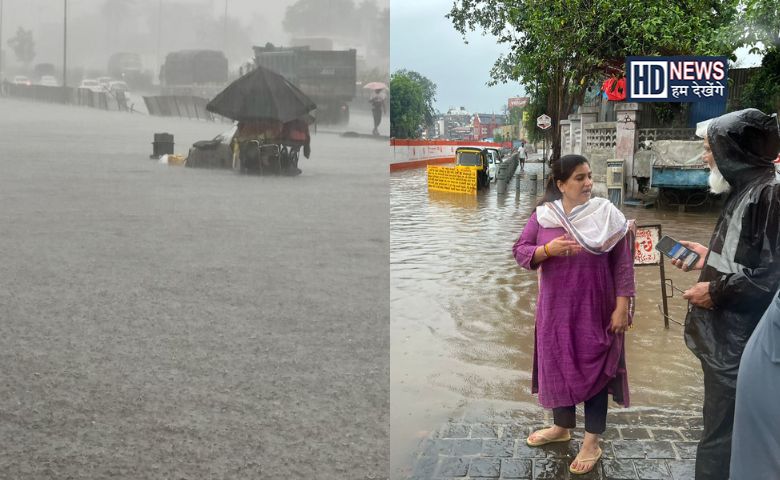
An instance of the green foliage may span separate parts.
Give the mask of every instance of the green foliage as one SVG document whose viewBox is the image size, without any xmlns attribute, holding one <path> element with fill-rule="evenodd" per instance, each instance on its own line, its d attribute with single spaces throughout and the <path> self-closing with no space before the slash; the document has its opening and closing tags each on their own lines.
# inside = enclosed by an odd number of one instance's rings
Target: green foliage
<svg viewBox="0 0 780 480">
<path fill-rule="evenodd" d="M 733 22 L 737 14 L 737 0 L 649 0 L 641 2 L 629 0 L 456 0 L 448 16 L 460 34 L 479 29 L 496 37 L 497 41 L 508 46 L 508 52 L 498 58 L 491 72 L 494 83 L 518 81 L 529 91 L 536 91 L 536 86 L 547 88 L 545 112 L 552 117 L 554 157 L 559 156 L 560 120 L 566 118 L 573 105 L 581 103 L 585 87 L 600 77 L 622 73 L 626 55 L 728 55 L 733 52 L 738 36 L 733 30 Z"/>
<path fill-rule="evenodd" d="M 391 74 L 390 84 L 390 136 L 397 138 L 419 138 L 421 131 L 421 126 L 424 122 L 427 108 L 425 100 L 425 91 L 423 85 L 411 78 L 407 73 L 402 71 Z"/>
<path fill-rule="evenodd" d="M 780 116 L 780 48 L 774 47 L 767 51 L 762 61 L 761 69 L 750 80 L 745 86 L 741 98 L 742 108 L 757 108 L 767 113 L 777 112 Z"/>
<path fill-rule="evenodd" d="M 26 65 L 32 62 L 36 55 L 35 48 L 35 43 L 33 37 L 32 30 L 26 30 L 20 26 L 17 31 L 16 36 L 8 40 L 7 43 L 13 50 L 16 56 L 17 60 Z"/>
<path fill-rule="evenodd" d="M 747 45 L 754 45 L 753 52 L 766 51 L 780 46 L 780 3 L 776 0 L 744 0 L 744 9 L 738 24 L 743 27 L 744 41 Z M 763 42 L 763 49 L 759 48 L 756 43 Z"/>
<path fill-rule="evenodd" d="M 493 140 L 494 138 L 494 142 L 500 143 L 505 141 L 504 137 L 503 136 L 500 132 L 496 132 L 494 135 Z"/>
<path fill-rule="evenodd" d="M 422 87 L 425 107 L 423 124 L 429 127 L 433 126 L 435 119 L 435 109 L 433 105 L 434 104 L 437 87 L 435 83 L 434 83 L 424 76 L 415 71 L 410 71 L 402 69 L 395 72 L 395 74 L 404 75 Z"/>
<path fill-rule="evenodd" d="M 526 140 L 533 143 L 543 140 L 545 134 L 549 135 L 549 130 L 543 131 L 536 126 L 536 119 L 546 111 L 547 107 L 547 86 L 541 86 L 538 90 L 532 93 L 527 107 L 528 117 L 523 126 L 526 133 Z"/>
</svg>

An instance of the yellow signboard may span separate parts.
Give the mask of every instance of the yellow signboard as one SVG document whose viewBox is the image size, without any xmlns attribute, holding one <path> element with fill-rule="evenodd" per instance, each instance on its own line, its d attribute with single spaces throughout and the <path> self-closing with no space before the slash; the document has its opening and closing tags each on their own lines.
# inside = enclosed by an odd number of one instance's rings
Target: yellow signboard
<svg viewBox="0 0 780 480">
<path fill-rule="evenodd" d="M 527 111 L 523 111 L 522 116 L 522 121 L 525 122 L 529 119 L 529 112 Z"/>
<path fill-rule="evenodd" d="M 428 190 L 450 192 L 476 195 L 477 191 L 477 172 L 475 168 L 471 167 L 447 167 L 427 165 Z"/>
</svg>

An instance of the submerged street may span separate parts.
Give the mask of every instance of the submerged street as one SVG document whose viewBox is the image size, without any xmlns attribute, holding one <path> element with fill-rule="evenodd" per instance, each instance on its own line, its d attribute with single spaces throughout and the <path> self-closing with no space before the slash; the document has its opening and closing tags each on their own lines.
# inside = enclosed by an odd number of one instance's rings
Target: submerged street
<svg viewBox="0 0 780 480">
<path fill-rule="evenodd" d="M 312 158 L 299 162 L 304 174 L 294 178 L 243 176 L 227 170 L 205 170 L 163 165 L 149 159 L 154 132 L 173 133 L 176 153 L 184 154 L 194 141 L 212 138 L 230 125 L 0 99 L 0 202 L 2 267 L 0 294 L 2 377 L 0 392 L 0 468 L 6 478 L 316 478 L 320 479 L 371 478 L 386 476 L 388 448 L 388 198 L 386 141 L 321 133 L 312 136 Z"/>
<path fill-rule="evenodd" d="M 495 185 L 475 196 L 427 191 L 425 168 L 391 173 L 391 433 L 391 478 L 428 478 L 416 468 L 416 456 L 428 448 L 442 448 L 435 438 L 457 443 L 451 454 L 457 456 L 462 442 L 481 442 L 485 424 L 505 424 L 517 422 L 526 427 L 545 424 L 543 412 L 531 390 L 537 273 L 520 269 L 512 255 L 512 248 L 537 200 L 526 191 L 516 192 L 514 177 L 506 195 L 497 195 Z M 628 373 L 632 407 L 625 410 L 611 403 L 607 426 L 622 416 L 652 411 L 652 417 L 699 418 L 704 386 L 699 362 L 685 347 L 681 326 L 671 322 L 667 331 L 657 305 L 661 303 L 659 267 L 636 267 L 637 299 L 634 327 L 626 337 Z M 624 207 L 622 211 L 640 225 L 661 224 L 664 234 L 706 244 L 717 217 L 716 210 L 693 213 Z M 686 273 L 671 267 L 667 260 L 666 276 L 683 290 L 696 282 L 699 273 Z M 686 303 L 677 291 L 669 302 L 670 316 L 681 323 L 685 318 Z M 463 455 L 492 456 L 487 440 Z M 524 444 L 524 432 L 517 432 L 510 438 Z M 533 173 L 542 164 L 528 164 L 526 168 Z M 685 437 L 673 434 L 680 441 Z"/>
</svg>

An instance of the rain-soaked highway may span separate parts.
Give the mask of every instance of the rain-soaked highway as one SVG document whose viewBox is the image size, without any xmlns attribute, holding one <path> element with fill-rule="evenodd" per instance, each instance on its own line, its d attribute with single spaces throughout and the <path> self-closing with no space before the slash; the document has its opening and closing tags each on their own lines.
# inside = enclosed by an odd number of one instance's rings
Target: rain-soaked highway
<svg viewBox="0 0 780 480">
<path fill-rule="evenodd" d="M 177 153 L 184 153 L 195 140 L 211 139 L 227 125 L 0 99 L 0 392 L 0 477 L 11 479 L 137 479 L 381 478 L 388 470 L 389 393 L 388 142 L 320 133 L 312 136 L 312 159 L 301 159 L 302 175 L 296 178 L 243 176 L 227 171 L 166 166 L 149 159 L 154 132 L 174 133 Z M 364 115 L 365 132 L 370 132 L 370 118 Z"/>
<path fill-rule="evenodd" d="M 409 474 L 413 456 L 422 440 L 448 421 L 466 417 L 468 422 L 488 422 L 509 412 L 534 418 L 541 409 L 530 392 L 537 274 L 519 268 L 510 252 L 536 202 L 526 191 L 516 192 L 514 178 L 506 195 L 497 195 L 495 185 L 488 191 L 472 196 L 427 191 L 425 169 L 392 172 L 390 180 L 391 287 L 391 478 L 402 478 Z M 704 392 L 698 360 L 685 348 L 681 326 L 671 323 L 667 331 L 656 304 L 662 303 L 658 266 L 636 268 L 637 296 L 635 326 L 627 336 L 627 359 L 633 411 L 651 407 L 656 411 L 697 415 Z M 661 224 L 664 234 L 707 244 L 718 212 L 691 213 L 626 207 L 622 210 L 641 225 Z M 681 272 L 667 263 L 666 276 L 683 289 L 695 282 L 698 274 Z M 683 321 L 687 303 L 677 294 L 669 302 L 670 317 Z M 530 164 L 530 169 L 538 169 L 541 164 Z M 611 411 L 621 408 L 611 404 Z"/>
</svg>

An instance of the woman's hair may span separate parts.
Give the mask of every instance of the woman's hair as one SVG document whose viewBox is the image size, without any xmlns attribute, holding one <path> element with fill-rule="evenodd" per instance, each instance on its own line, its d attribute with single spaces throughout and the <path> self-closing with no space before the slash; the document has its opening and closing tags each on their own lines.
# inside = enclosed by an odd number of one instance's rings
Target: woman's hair
<svg viewBox="0 0 780 480">
<path fill-rule="evenodd" d="M 570 178 L 574 171 L 578 166 L 589 162 L 584 156 L 580 155 L 571 154 L 565 155 L 552 162 L 551 169 L 551 173 L 547 180 L 544 194 L 536 206 L 540 206 L 547 202 L 552 202 L 563 197 L 557 185 L 557 181 L 565 182 Z"/>
</svg>

